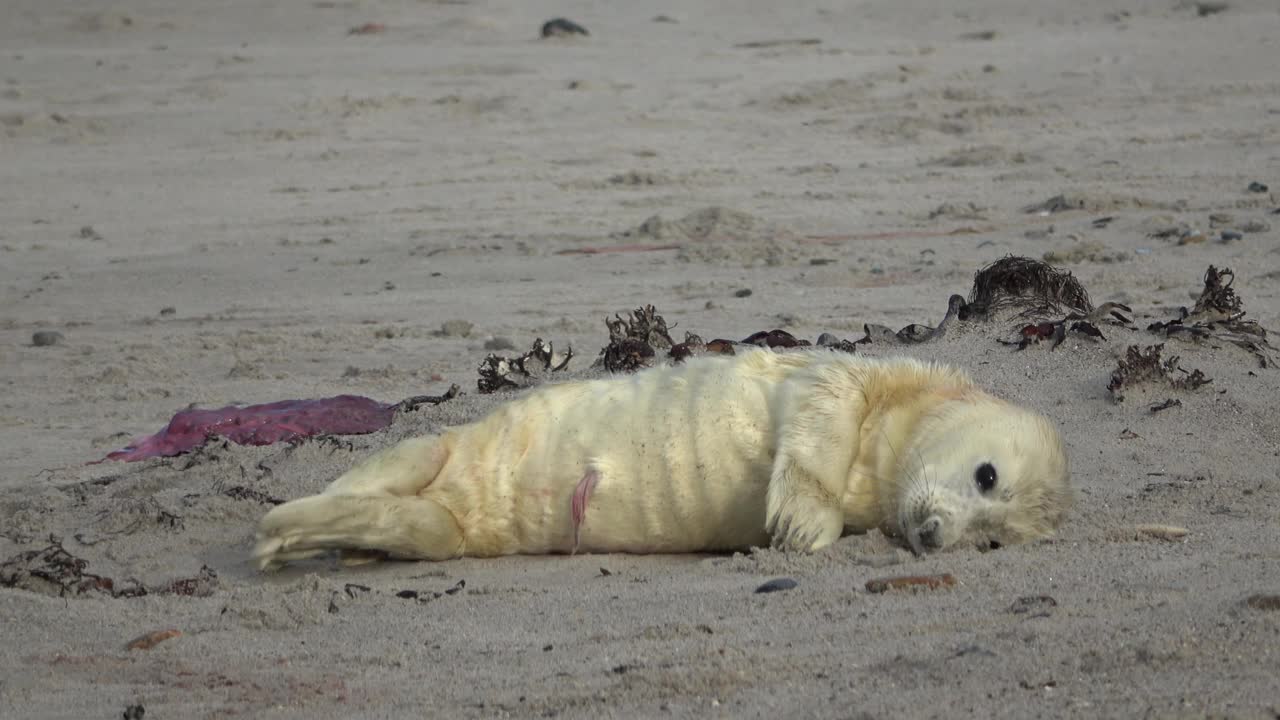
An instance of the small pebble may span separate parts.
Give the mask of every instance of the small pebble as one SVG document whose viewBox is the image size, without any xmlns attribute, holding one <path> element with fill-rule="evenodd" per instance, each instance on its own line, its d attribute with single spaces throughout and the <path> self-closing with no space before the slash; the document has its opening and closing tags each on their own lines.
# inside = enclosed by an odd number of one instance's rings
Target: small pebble
<svg viewBox="0 0 1280 720">
<path fill-rule="evenodd" d="M 1243 233 L 1251 233 L 1256 234 L 1270 232 L 1271 226 L 1264 221 L 1258 220 L 1248 220 L 1239 225 L 1238 229 Z"/>
<path fill-rule="evenodd" d="M 1175 541 L 1183 538 L 1189 533 L 1188 529 L 1182 527 L 1176 526 L 1157 524 L 1141 524 L 1134 527 L 1134 532 L 1137 537 L 1142 538 L 1144 537 L 1167 541 Z"/>
<path fill-rule="evenodd" d="M 815 266 L 822 266 L 834 263 L 835 261 L 834 259 L 824 258 L 812 258 L 809 262 L 810 265 Z"/>
<path fill-rule="evenodd" d="M 1033 612 L 1047 614 L 1048 610 L 1058 605 L 1057 601 L 1052 597 L 1047 595 L 1038 595 L 1020 597 L 1008 608 L 1008 612 L 1015 614 L 1027 614 Z"/>
<path fill-rule="evenodd" d="M 32 345 L 37 347 L 58 345 L 63 342 L 65 338 L 61 332 L 45 330 L 33 333 L 32 340 Z"/>
<path fill-rule="evenodd" d="M 182 633 L 176 629 L 165 629 L 167 630 L 154 631 L 138 637 L 131 641 L 126 645 L 126 649 L 131 650 L 147 650 L 169 639 L 181 636 Z"/>
<path fill-rule="evenodd" d="M 515 343 L 506 337 L 496 336 L 485 341 L 483 348 L 488 351 L 511 350 L 516 348 Z"/>
<path fill-rule="evenodd" d="M 1243 239 L 1243 234 L 1233 230 L 1223 230 L 1220 235 L 1220 241 L 1225 242 L 1237 241 Z"/>
<path fill-rule="evenodd" d="M 735 291 L 734 296 L 737 298 L 743 298 L 751 296 L 753 293 L 752 289 L 746 288 Z"/>
<path fill-rule="evenodd" d="M 170 316 L 176 314 L 176 307 L 169 306 L 161 309 L 158 313 L 162 316 Z"/>
<path fill-rule="evenodd" d="M 1247 187 L 1247 191 L 1255 193 L 1265 193 L 1269 191 L 1269 187 L 1265 184 L 1257 181 L 1251 181 Z"/>
<path fill-rule="evenodd" d="M 548 37 L 560 37 L 572 35 L 589 35 L 588 31 L 582 26 L 574 22 L 564 18 L 555 18 L 544 23 L 541 29 L 541 36 L 545 38 Z"/>
<path fill-rule="evenodd" d="M 145 707 L 141 703 L 127 706 L 122 715 L 123 720 L 142 720 L 145 716 Z"/>
<path fill-rule="evenodd" d="M 798 587 L 798 582 L 790 578 L 779 578 L 768 581 L 756 588 L 755 593 L 768 593 L 791 590 Z"/>
</svg>

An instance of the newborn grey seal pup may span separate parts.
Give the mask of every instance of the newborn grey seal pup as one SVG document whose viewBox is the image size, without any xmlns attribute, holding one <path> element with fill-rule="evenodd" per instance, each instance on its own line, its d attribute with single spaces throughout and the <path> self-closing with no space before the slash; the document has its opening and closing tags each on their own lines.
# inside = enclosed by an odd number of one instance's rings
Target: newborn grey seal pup
<svg viewBox="0 0 1280 720">
<path fill-rule="evenodd" d="M 731 550 L 770 544 L 789 551 L 814 551 L 831 544 L 845 532 L 878 529 L 900 538 L 919 554 L 965 541 L 988 547 L 1047 537 L 1059 526 L 1071 502 L 1067 456 L 1059 433 L 1045 417 L 991 396 L 957 368 L 905 358 L 873 359 L 822 349 L 793 352 L 748 351 L 735 356 L 709 356 L 607 379 L 543 385 L 499 407 L 482 419 L 432 436 L 412 438 L 375 454 L 334 481 L 323 493 L 281 504 L 260 520 L 253 557 L 261 569 L 339 549 L 353 562 L 378 557 L 437 560 L 508 555 L 583 552 L 671 553 Z"/>
</svg>

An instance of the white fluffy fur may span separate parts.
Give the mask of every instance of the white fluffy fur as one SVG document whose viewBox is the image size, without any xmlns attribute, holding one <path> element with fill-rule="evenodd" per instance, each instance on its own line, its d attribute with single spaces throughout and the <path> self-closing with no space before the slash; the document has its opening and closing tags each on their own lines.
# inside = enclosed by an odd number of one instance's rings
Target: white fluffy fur
<svg viewBox="0 0 1280 720">
<path fill-rule="evenodd" d="M 733 357 L 705 357 L 612 379 L 547 385 L 503 405 L 479 421 L 433 436 L 408 440 L 374 455 L 338 479 L 322 494 L 277 506 L 261 520 L 254 556 L 262 569 L 333 549 L 420 559 L 568 552 L 684 552 L 738 549 L 770 542 L 789 550 L 812 551 L 832 543 L 844 531 L 877 528 L 902 537 L 920 551 L 948 546 L 967 536 L 980 542 L 1016 542 L 1051 534 L 1069 505 L 1066 458 L 1058 434 L 1045 418 L 986 395 L 959 370 L 909 359 L 878 360 L 825 350 L 785 353 L 752 350 Z M 998 486 L 987 494 L 977 491 L 974 469 L 986 461 L 999 468 Z M 595 471 L 575 546 L 574 493 L 586 491 L 588 471 Z"/>
</svg>

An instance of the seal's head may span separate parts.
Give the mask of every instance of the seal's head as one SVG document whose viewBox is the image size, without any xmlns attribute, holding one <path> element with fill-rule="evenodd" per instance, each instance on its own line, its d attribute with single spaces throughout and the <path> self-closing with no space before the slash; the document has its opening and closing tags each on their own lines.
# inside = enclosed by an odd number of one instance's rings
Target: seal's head
<svg viewBox="0 0 1280 720">
<path fill-rule="evenodd" d="M 917 554 L 942 549 L 960 542 L 972 542 L 984 549 L 1046 537 L 1057 528 L 1071 504 L 1068 465 L 1062 438 L 1046 417 L 983 394 L 975 394 L 946 401 L 922 419 L 899 458 L 895 528 Z"/>
</svg>

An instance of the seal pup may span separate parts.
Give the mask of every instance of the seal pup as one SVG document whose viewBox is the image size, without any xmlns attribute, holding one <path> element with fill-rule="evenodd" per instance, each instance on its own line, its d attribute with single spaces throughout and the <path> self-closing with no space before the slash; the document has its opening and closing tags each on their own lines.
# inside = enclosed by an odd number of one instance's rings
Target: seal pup
<svg viewBox="0 0 1280 720">
<path fill-rule="evenodd" d="M 706 356 L 621 377 L 544 385 L 493 410 L 480 420 L 430 436 L 407 439 L 368 458 L 334 481 L 323 493 L 281 504 L 260 520 L 253 557 L 261 569 L 339 549 L 351 563 L 381 557 L 436 560 L 507 555 L 583 552 L 671 553 L 733 550 L 768 544 L 790 551 L 817 551 L 849 531 L 880 530 L 900 538 L 917 553 L 939 550 L 965 539 L 987 547 L 1046 537 L 1061 523 L 1070 503 L 1067 456 L 1059 434 L 1047 418 L 988 395 L 958 368 L 906 358 L 872 359 L 820 349 L 780 353 L 761 349 L 730 356 Z"/>
</svg>

